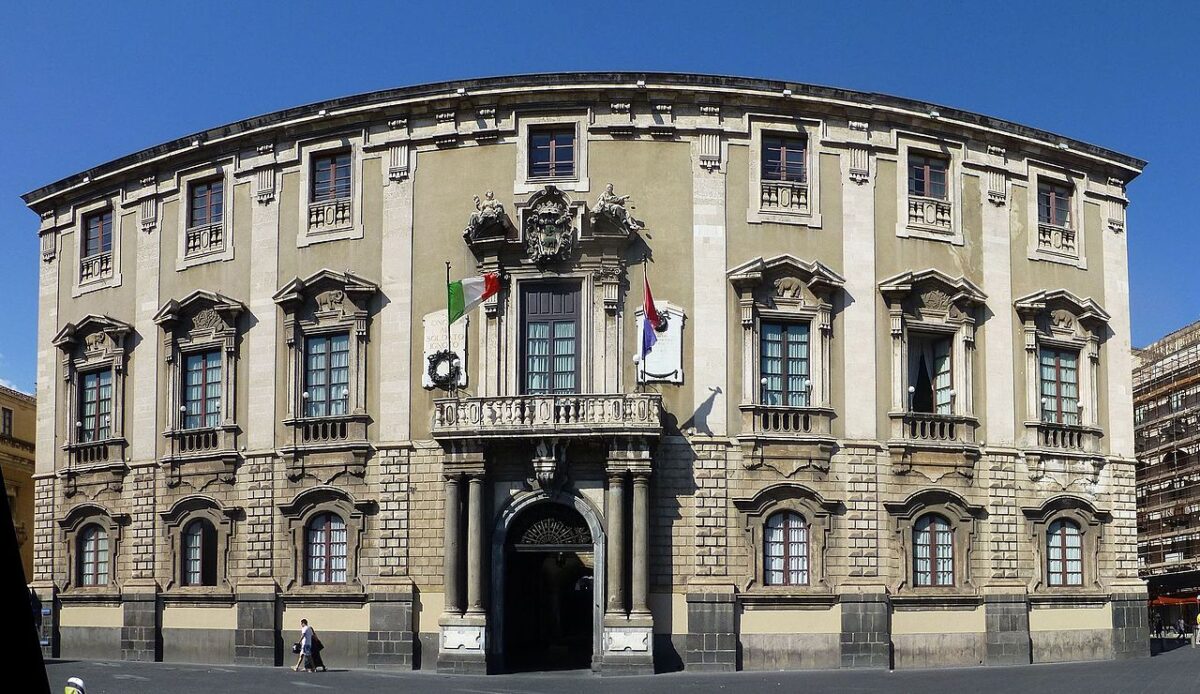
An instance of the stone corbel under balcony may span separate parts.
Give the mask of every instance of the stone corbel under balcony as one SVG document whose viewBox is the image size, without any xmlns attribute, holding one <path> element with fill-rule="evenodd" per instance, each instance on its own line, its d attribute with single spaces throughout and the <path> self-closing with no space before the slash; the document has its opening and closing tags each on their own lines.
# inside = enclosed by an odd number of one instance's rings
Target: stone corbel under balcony
<svg viewBox="0 0 1200 694">
<path fill-rule="evenodd" d="M 981 454 L 981 449 L 975 438 L 979 421 L 973 416 L 937 414 L 920 412 L 890 412 L 890 437 L 887 443 L 894 471 L 898 474 L 917 472 L 934 482 L 951 473 L 957 474 L 968 480 L 973 479 L 975 464 Z"/>
<path fill-rule="evenodd" d="M 746 403 L 738 406 L 742 413 L 742 429 L 737 439 L 743 450 L 743 465 L 747 470 L 771 469 L 786 477 L 791 477 L 801 470 L 810 468 L 823 473 L 828 471 L 835 444 L 831 431 L 831 423 L 835 414 L 832 409 L 819 407 L 786 407 Z"/>
<path fill-rule="evenodd" d="M 237 449 L 238 427 L 230 424 L 216 427 L 175 430 L 163 432 L 169 446 L 167 454 L 161 462 L 167 470 L 167 485 L 173 487 L 178 486 L 186 478 L 194 477 L 209 478 L 232 484 L 240 456 Z M 202 487 L 204 483 L 192 485 Z"/>
<path fill-rule="evenodd" d="M 326 483 L 345 472 L 360 478 L 365 475 L 366 461 L 373 447 L 367 439 L 367 428 L 371 418 L 365 414 L 285 419 L 283 423 L 290 430 L 279 453 L 285 458 L 288 478 L 298 480 L 308 475 Z"/>
<path fill-rule="evenodd" d="M 122 438 L 112 438 L 101 441 L 68 443 L 62 447 L 68 458 L 67 464 L 58 474 L 64 481 L 64 492 L 67 497 L 73 496 L 80 488 L 103 487 L 119 492 L 123 489 L 123 479 L 130 469 L 125 461 L 125 449 L 128 443 Z"/>
<path fill-rule="evenodd" d="M 1064 487 L 1080 479 L 1093 483 L 1097 481 L 1106 461 L 1100 450 L 1100 441 L 1104 434 L 1102 430 L 1095 427 L 1034 421 L 1024 423 L 1033 443 L 1026 449 L 1026 460 L 1032 481 L 1055 479 Z"/>
</svg>

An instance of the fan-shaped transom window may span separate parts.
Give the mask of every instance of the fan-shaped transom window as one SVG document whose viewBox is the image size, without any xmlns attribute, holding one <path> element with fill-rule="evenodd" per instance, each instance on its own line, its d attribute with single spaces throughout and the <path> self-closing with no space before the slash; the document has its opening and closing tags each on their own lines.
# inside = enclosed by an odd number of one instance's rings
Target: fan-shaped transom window
<svg viewBox="0 0 1200 694">
<path fill-rule="evenodd" d="M 809 547 L 808 526 L 803 516 L 793 511 L 782 511 L 771 514 L 764 527 L 763 547 L 764 559 L 764 576 L 766 585 L 796 586 L 809 584 Z"/>
<path fill-rule="evenodd" d="M 942 587 L 954 585 L 954 543 L 953 530 L 947 518 L 937 514 L 927 514 L 918 519 L 913 528 L 913 582 L 915 586 L 935 586 Z"/>
<path fill-rule="evenodd" d="M 341 584 L 347 582 L 347 531 L 345 522 L 338 514 L 322 513 L 311 519 L 306 528 L 306 582 L 310 584 Z"/>
<path fill-rule="evenodd" d="M 1079 525 L 1069 520 L 1061 519 L 1050 523 L 1047 532 L 1047 581 L 1050 586 L 1081 586 L 1083 582 L 1083 557 L 1082 538 Z"/>
<path fill-rule="evenodd" d="M 85 527 L 79 534 L 78 562 L 79 584 L 83 586 L 107 586 L 109 573 L 109 553 L 107 532 L 101 527 L 93 524 Z"/>
</svg>

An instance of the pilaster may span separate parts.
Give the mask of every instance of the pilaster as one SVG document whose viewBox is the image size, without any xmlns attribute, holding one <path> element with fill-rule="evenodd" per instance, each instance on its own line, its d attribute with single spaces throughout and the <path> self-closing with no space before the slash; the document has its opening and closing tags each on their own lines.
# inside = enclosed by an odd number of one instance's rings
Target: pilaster
<svg viewBox="0 0 1200 694">
<path fill-rule="evenodd" d="M 369 668 L 411 670 L 414 664 L 414 643 L 413 620 L 414 594 L 412 582 L 402 578 L 373 584 L 368 595 L 370 607 L 370 616 L 367 646 L 367 664 Z"/>
<path fill-rule="evenodd" d="M 160 432 L 160 421 L 157 415 L 159 402 L 158 391 L 162 344 L 154 318 L 161 304 L 159 290 L 161 232 L 130 230 L 125 233 L 136 234 L 136 271 L 134 285 L 136 296 L 134 303 L 134 328 L 138 334 L 150 338 L 142 340 L 136 350 L 130 349 L 128 360 L 133 372 L 133 376 L 125 429 L 130 435 L 129 459 L 135 462 L 156 461 Z"/>
<path fill-rule="evenodd" d="M 278 289 L 279 201 L 274 165 L 258 170 L 256 200 L 251 212 L 250 257 L 250 287 L 249 308 L 258 323 L 248 333 L 245 340 L 248 383 L 247 390 L 246 439 L 248 448 L 253 451 L 269 450 L 275 447 L 276 411 L 277 319 L 278 309 L 273 298 Z"/>
<path fill-rule="evenodd" d="M 703 159 L 700 142 L 694 140 L 692 148 L 693 230 L 693 296 L 692 325 L 702 326 L 706 334 L 723 336 L 727 334 L 727 286 L 716 279 L 724 277 L 727 269 L 726 246 L 726 177 L 724 171 L 712 165 L 711 159 Z M 702 433 L 718 436 L 727 434 L 727 342 L 723 339 L 709 341 L 704 348 L 695 351 L 693 372 L 694 411 L 698 413 L 693 419 L 693 426 Z"/>
<path fill-rule="evenodd" d="M 982 207 L 983 237 L 983 290 L 991 310 L 984 329 L 986 405 L 984 412 L 984 440 L 991 446 L 1016 446 L 1016 417 L 1013 331 L 1014 327 L 1010 239 L 1011 235 L 1011 218 L 1006 187 L 1006 175 L 1003 168 L 1004 149 L 988 148 L 996 153 L 989 155 L 995 166 L 976 179 L 981 187 L 981 197 L 986 200 Z"/>
<path fill-rule="evenodd" d="M 853 157 L 844 152 L 841 157 L 841 176 L 839 182 L 842 193 L 844 274 L 845 278 L 844 293 L 853 299 L 841 312 L 844 328 L 840 333 L 850 338 L 843 341 L 844 391 L 854 396 L 845 398 L 844 426 L 847 439 L 873 440 L 878 438 L 876 382 L 878 375 L 875 346 L 879 299 L 876 286 L 875 243 L 875 177 L 859 183 L 847 184 L 853 172 Z"/>
<path fill-rule="evenodd" d="M 736 620 L 737 604 L 734 584 L 698 578 L 689 583 L 689 591 L 686 597 L 688 630 L 684 658 L 684 668 L 691 672 L 730 672 L 736 670 L 738 634 Z"/>
<path fill-rule="evenodd" d="M 388 299 L 380 309 L 377 324 L 381 343 L 387 356 L 380 360 L 378 382 L 379 386 L 378 437 L 385 442 L 408 440 L 410 434 L 410 400 L 413 384 L 410 374 L 412 339 L 412 298 L 413 170 L 417 158 L 416 151 L 404 157 L 406 167 L 392 167 L 383 189 L 383 225 L 381 247 L 381 291 Z M 409 151 L 408 143 L 397 143 L 394 147 Z M 382 156 L 379 161 L 387 169 L 390 160 Z"/>
</svg>

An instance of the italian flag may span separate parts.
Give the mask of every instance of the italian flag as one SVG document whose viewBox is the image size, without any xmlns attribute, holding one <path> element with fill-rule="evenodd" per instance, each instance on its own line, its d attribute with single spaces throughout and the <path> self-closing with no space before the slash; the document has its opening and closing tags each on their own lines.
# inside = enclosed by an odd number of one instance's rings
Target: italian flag
<svg viewBox="0 0 1200 694">
<path fill-rule="evenodd" d="M 488 273 L 482 276 L 466 278 L 448 285 L 448 308 L 449 320 L 451 324 L 473 309 L 485 300 L 498 292 L 500 288 L 499 274 L 494 273 Z"/>
</svg>

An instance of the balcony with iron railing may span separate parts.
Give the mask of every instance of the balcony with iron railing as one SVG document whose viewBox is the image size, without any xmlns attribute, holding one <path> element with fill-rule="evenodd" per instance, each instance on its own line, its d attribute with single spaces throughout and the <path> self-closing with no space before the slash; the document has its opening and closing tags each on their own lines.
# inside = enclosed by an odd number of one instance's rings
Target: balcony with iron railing
<svg viewBox="0 0 1200 694">
<path fill-rule="evenodd" d="M 945 233 L 951 233 L 953 224 L 952 219 L 952 206 L 948 200 L 914 195 L 908 195 L 908 226 L 915 228 Z"/>
<path fill-rule="evenodd" d="M 310 203 L 308 207 L 308 232 L 316 234 L 343 230 L 352 227 L 352 197 L 341 198 Z"/>
<path fill-rule="evenodd" d="M 632 393 L 628 394 L 567 394 L 446 398 L 435 400 L 431 433 L 435 439 L 474 439 L 496 437 L 540 437 L 550 435 L 569 438 L 615 435 L 658 436 L 662 428 L 662 396 L 655 393 Z"/>
<path fill-rule="evenodd" d="M 86 282 L 102 280 L 111 277 L 113 272 L 112 259 L 112 250 L 84 257 L 80 261 L 80 282 Z"/>
<path fill-rule="evenodd" d="M 807 182 L 799 181 L 763 180 L 761 184 L 761 192 L 760 209 L 764 212 L 771 212 L 805 214 L 810 213 L 809 196 L 809 187 Z"/>
</svg>

